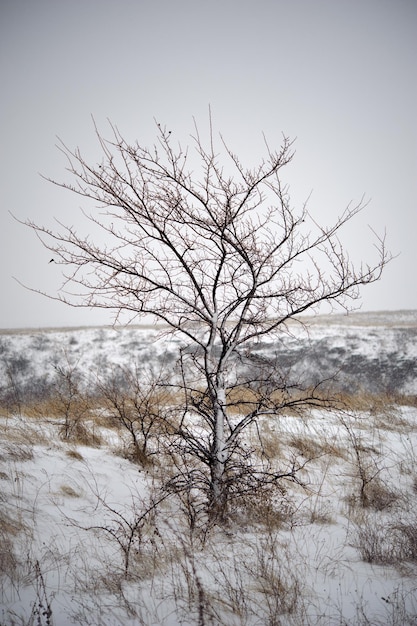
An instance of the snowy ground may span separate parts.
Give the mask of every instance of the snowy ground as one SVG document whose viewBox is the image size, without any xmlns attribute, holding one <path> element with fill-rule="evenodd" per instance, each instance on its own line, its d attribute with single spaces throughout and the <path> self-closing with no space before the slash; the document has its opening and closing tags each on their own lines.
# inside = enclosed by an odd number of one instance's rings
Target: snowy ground
<svg viewBox="0 0 417 626">
<path fill-rule="evenodd" d="M 302 418 L 289 414 L 260 423 L 263 442 L 278 469 L 295 460 L 308 462 L 301 474 L 303 486 L 287 482 L 271 501 L 249 500 L 236 514 L 228 527 L 204 533 L 201 526 L 193 530 L 188 503 L 171 494 L 147 515 L 143 515 L 161 495 L 160 486 L 169 470 L 169 459 L 163 455 L 144 470 L 120 455 L 123 433 L 100 422 L 88 424 L 97 437 L 95 447 L 62 440 L 59 436 L 60 423 L 56 416 L 32 417 L 5 410 L 0 418 L 0 625 L 166 625 L 318 625 L 417 625 L 417 462 L 417 409 L 412 397 L 407 405 L 388 405 L 384 398 L 368 411 L 343 413 L 314 411 Z M 150 328 L 9 332 L 0 337 L 4 391 L 13 379 L 27 389 L 52 375 L 53 364 L 65 357 L 87 372 L 129 359 L 175 359 L 175 346 Z M 398 378 L 397 364 L 404 384 L 401 393 L 416 394 L 415 370 L 417 314 L 411 312 L 360 317 L 312 324 L 309 343 L 321 363 L 332 348 L 342 348 L 348 375 L 355 375 L 353 354 L 378 367 L 377 392 L 385 391 L 383 384 Z M 365 508 L 360 501 L 361 475 L 366 477 L 369 501 Z M 362 387 L 368 387 L 376 370 L 362 367 Z M 271 352 L 277 349 L 265 344 L 252 349 Z M 296 326 L 286 345 L 287 350 L 298 331 Z"/>
</svg>

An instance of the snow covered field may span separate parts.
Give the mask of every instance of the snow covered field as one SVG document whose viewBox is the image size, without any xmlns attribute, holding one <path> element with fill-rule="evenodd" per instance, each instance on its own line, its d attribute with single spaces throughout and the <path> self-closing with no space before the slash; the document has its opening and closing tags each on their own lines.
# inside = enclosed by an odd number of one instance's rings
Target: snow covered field
<svg viewBox="0 0 417 626">
<path fill-rule="evenodd" d="M 83 373 L 83 385 L 91 384 L 97 371 L 110 371 L 113 364 L 131 362 L 174 363 L 179 346 L 154 328 L 97 328 L 4 332 L 0 337 L 0 376 L 3 407 L 0 418 L 0 625 L 137 625 L 326 626 L 349 625 L 417 625 L 417 405 L 417 311 L 318 319 L 311 323 L 308 338 L 296 324 L 281 343 L 253 345 L 251 350 L 264 358 L 279 353 L 280 363 L 296 372 L 325 374 L 340 369 L 337 383 L 342 388 L 375 393 L 367 409 L 353 411 L 312 411 L 301 416 L 286 414 L 260 421 L 259 429 L 263 445 L 261 450 L 255 432 L 246 433 L 255 461 L 266 453 L 278 471 L 296 462 L 300 468 L 300 484 L 285 480 L 273 494 L 252 495 L 238 506 L 227 527 L 206 529 L 191 490 L 187 496 L 162 489 L 175 461 L 161 450 L 144 468 L 125 457 L 125 432 L 102 419 L 88 419 L 89 444 L 62 438 L 62 419 L 55 414 L 25 414 L 26 402 L 42 397 L 59 364 L 65 362 Z M 393 393 L 408 397 L 399 404 L 386 398 Z"/>
</svg>

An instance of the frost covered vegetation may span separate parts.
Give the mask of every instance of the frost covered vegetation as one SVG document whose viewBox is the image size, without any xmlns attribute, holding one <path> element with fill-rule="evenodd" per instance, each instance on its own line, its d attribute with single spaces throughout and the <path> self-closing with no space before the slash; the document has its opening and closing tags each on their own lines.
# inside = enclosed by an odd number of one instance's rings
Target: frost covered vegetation
<svg viewBox="0 0 417 626">
<path fill-rule="evenodd" d="M 417 316 L 415 312 L 310 319 L 309 333 L 294 321 L 280 342 L 258 341 L 233 365 L 242 376 L 268 362 L 289 372 L 286 385 L 301 378 L 311 386 L 327 378 L 321 392 L 332 399 L 332 407 L 287 407 L 283 412 L 263 417 L 246 429 L 230 469 L 229 506 L 226 520 L 219 525 L 207 513 L 206 466 L 189 445 L 209 437 L 204 422 L 186 406 L 179 390 L 178 354 L 188 347 L 164 335 L 163 329 L 139 327 L 6 332 L 0 336 L 0 500 L 1 625 L 180 625 L 407 625 L 417 625 L 417 468 Z M 251 400 L 251 389 L 236 386 L 228 400 L 233 420 Z M 275 480 L 258 480 L 259 476 L 274 476 Z"/>
</svg>

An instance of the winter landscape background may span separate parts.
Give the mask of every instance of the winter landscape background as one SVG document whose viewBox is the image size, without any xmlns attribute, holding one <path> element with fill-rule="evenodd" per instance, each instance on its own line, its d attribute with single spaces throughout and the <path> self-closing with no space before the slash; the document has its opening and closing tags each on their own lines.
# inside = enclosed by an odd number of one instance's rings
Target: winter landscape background
<svg viewBox="0 0 417 626">
<path fill-rule="evenodd" d="M 302 376 L 308 383 L 336 376 L 333 385 L 355 392 L 362 390 L 377 394 L 382 393 L 404 395 L 417 394 L 417 311 L 357 313 L 300 318 L 300 322 L 290 322 L 287 332 L 278 341 L 266 339 L 250 346 L 250 353 L 254 357 L 277 360 L 277 365 L 290 372 L 292 377 Z M 4 390 L 7 386 L 6 364 L 16 369 L 16 376 L 22 389 L 45 384 L 54 373 L 53 365 L 68 359 L 88 379 L 115 364 L 174 363 L 178 357 L 179 341 L 173 339 L 159 326 L 130 326 L 113 328 L 109 326 L 60 329 L 32 329 L 0 331 L 0 371 Z"/>
<path fill-rule="evenodd" d="M 417 311 L 321 316 L 292 323 L 280 341 L 263 341 L 251 346 L 235 367 L 244 369 L 271 359 L 291 378 L 303 378 L 308 385 L 329 377 L 328 386 L 344 396 L 346 404 L 335 410 L 312 409 L 302 414 L 283 414 L 261 420 L 246 436 L 246 445 L 254 464 L 266 459 L 278 470 L 298 466 L 300 482 L 283 480 L 273 494 L 254 495 L 238 502 L 227 528 L 207 528 L 192 486 L 186 495 L 165 489 L 176 458 L 166 452 L 163 433 L 150 441 L 151 461 L 141 464 L 129 454 L 129 433 L 103 409 L 82 410 L 78 399 L 72 417 L 78 428 L 65 434 L 62 403 L 48 401 L 61 373 L 71 372 L 80 389 L 91 392 L 98 378 L 112 373 L 116 365 L 146 367 L 148 371 L 174 373 L 180 344 L 159 327 L 33 329 L 1 331 L 0 338 L 0 557 L 1 625 L 22 624 L 66 626 L 70 624 L 223 625 L 417 625 L 417 514 L 415 504 L 417 489 Z"/>
</svg>

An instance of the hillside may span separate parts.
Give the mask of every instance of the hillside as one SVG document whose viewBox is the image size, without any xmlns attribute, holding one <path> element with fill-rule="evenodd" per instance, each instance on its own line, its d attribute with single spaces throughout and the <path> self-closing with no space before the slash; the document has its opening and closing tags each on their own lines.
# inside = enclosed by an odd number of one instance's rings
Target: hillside
<svg viewBox="0 0 417 626">
<path fill-rule="evenodd" d="M 417 395 L 417 311 L 358 313 L 348 315 L 318 316 L 314 318 L 299 318 L 304 324 L 293 322 L 288 325 L 288 331 L 277 338 L 264 340 L 245 348 L 246 368 L 263 358 L 271 361 L 291 378 L 302 378 L 307 384 L 335 376 L 333 385 L 345 390 L 404 395 Z M 36 384 L 45 385 L 54 372 L 54 365 L 71 363 L 83 372 L 89 380 L 98 371 L 110 370 L 114 364 L 129 364 L 150 362 L 170 368 L 178 356 L 179 340 L 173 340 L 164 328 L 148 326 L 129 326 L 125 327 L 91 327 L 60 329 L 3 330 L 0 336 L 0 384 L 7 385 L 7 367 L 15 376 L 19 385 L 33 389 Z"/>
</svg>

